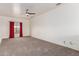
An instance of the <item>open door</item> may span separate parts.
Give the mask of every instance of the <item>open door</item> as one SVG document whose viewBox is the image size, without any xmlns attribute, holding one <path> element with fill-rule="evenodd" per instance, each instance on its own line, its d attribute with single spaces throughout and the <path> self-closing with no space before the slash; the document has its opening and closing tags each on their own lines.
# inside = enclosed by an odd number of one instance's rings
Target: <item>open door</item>
<svg viewBox="0 0 79 59">
<path fill-rule="evenodd" d="M 10 31 L 9 36 L 10 38 L 14 38 L 14 22 L 10 22 Z"/>
<path fill-rule="evenodd" d="M 22 22 L 20 22 L 20 37 L 23 37 L 22 26 Z"/>
</svg>

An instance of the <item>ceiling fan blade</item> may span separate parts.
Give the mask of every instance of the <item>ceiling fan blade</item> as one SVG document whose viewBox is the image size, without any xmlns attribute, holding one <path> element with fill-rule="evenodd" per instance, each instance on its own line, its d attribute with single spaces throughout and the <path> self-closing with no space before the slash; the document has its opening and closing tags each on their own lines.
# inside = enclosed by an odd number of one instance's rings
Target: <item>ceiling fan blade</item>
<svg viewBox="0 0 79 59">
<path fill-rule="evenodd" d="M 27 10 L 26 13 L 27 14 L 28 14 Z"/>
<path fill-rule="evenodd" d="M 37 14 L 35 13 L 27 13 L 31 15 Z"/>
<path fill-rule="evenodd" d="M 33 15 L 37 13 L 30 13 L 28 8 L 27 10 L 26 8 L 26 14 Z"/>
<path fill-rule="evenodd" d="M 27 12 L 29 9 L 26 9 Z"/>
<path fill-rule="evenodd" d="M 28 14 L 28 11 L 26 11 L 26 14 Z"/>
</svg>

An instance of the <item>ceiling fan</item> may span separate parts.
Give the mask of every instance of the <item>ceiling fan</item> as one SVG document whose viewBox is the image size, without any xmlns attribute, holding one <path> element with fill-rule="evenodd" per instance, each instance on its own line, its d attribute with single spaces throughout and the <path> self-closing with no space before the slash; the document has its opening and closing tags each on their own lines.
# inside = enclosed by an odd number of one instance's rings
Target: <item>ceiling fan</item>
<svg viewBox="0 0 79 59">
<path fill-rule="evenodd" d="M 27 17 L 29 15 L 35 15 L 36 13 L 29 12 L 29 9 L 26 9 L 26 13 Z"/>
</svg>

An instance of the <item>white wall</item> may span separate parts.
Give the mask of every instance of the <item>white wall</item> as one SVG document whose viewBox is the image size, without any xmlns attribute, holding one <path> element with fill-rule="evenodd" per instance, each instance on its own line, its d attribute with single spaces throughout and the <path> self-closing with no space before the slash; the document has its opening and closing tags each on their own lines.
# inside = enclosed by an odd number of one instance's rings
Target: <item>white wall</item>
<svg viewBox="0 0 79 59">
<path fill-rule="evenodd" d="M 31 19 L 32 24 L 31 25 L 31 33 L 32 35 L 31 36 L 44 40 L 54 43 L 64 46 L 74 49 L 79 50 L 79 4 L 75 3 L 77 4 L 71 3 L 69 4 L 64 4 L 61 6 L 55 9 L 43 14 L 33 18 L 34 19 Z"/>
<path fill-rule="evenodd" d="M 5 38 L 9 38 L 9 25 L 10 27 L 9 22 L 11 21 L 18 22 L 22 22 L 23 24 L 23 36 L 29 36 L 29 20 L 28 20 L 25 18 L 12 17 L 10 17 L 0 16 L 0 37 L 1 39 Z"/>
</svg>

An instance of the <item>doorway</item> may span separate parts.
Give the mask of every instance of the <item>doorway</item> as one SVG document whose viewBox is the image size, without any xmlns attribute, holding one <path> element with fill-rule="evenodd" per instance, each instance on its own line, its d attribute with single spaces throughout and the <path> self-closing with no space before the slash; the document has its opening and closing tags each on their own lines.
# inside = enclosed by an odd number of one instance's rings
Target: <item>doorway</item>
<svg viewBox="0 0 79 59">
<path fill-rule="evenodd" d="M 9 37 L 11 38 L 18 37 L 23 37 L 22 24 L 22 22 L 10 22 L 10 33 Z"/>
<path fill-rule="evenodd" d="M 14 35 L 15 37 L 19 37 L 20 33 L 20 23 L 19 22 L 15 22 L 14 27 Z"/>
</svg>

